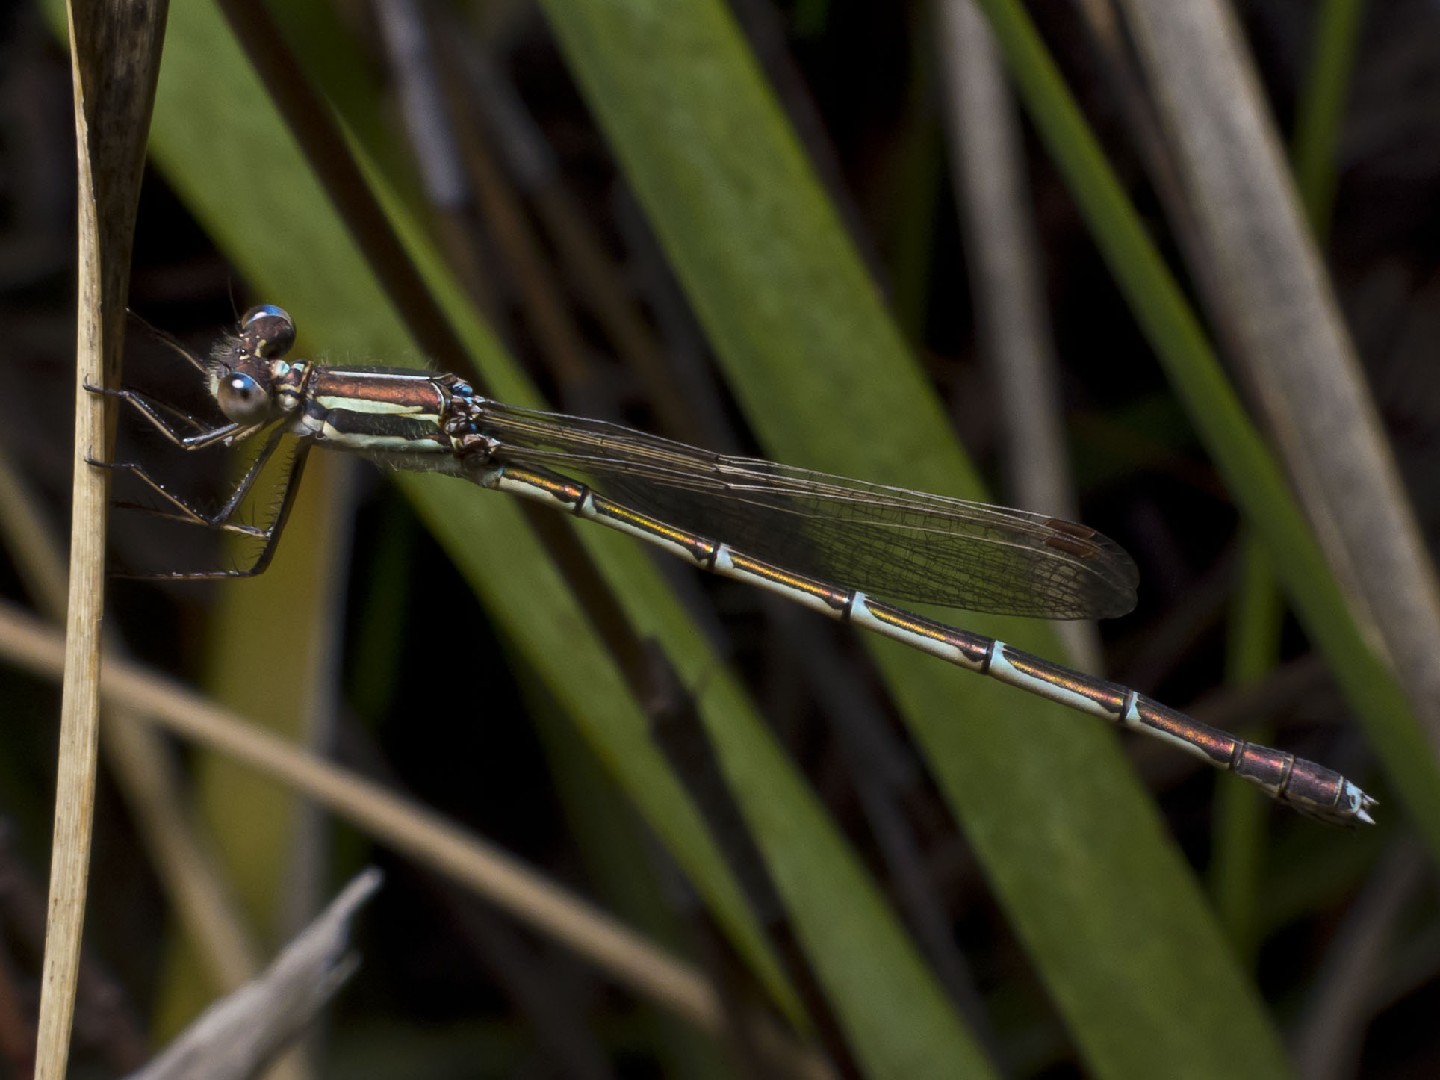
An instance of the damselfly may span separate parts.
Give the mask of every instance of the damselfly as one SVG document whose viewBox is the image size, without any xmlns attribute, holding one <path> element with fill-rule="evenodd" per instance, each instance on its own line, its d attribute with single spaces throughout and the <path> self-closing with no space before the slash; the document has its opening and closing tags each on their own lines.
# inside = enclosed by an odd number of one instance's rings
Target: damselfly
<svg viewBox="0 0 1440 1080">
<path fill-rule="evenodd" d="M 324 366 L 285 358 L 296 337 L 292 318 L 277 306 L 259 306 L 244 315 L 238 333 L 220 340 L 206 363 L 191 357 L 227 422 L 211 428 L 134 390 L 113 390 L 175 444 L 187 450 L 234 444 L 264 433 L 261 451 L 217 513 L 203 514 L 135 463 L 95 463 L 132 474 L 169 503 L 179 519 L 246 534 L 263 543 L 255 563 L 239 570 L 152 575 L 173 578 L 245 577 L 261 573 L 271 560 L 294 498 L 307 453 L 314 444 L 350 451 L 390 467 L 439 471 L 554 507 L 653 544 L 709 572 L 765 588 L 842 622 L 855 624 L 975 672 L 1171 743 L 1221 770 L 1232 771 L 1303 814 L 1338 826 L 1370 822 L 1375 800 L 1339 773 L 1294 755 L 1245 741 L 1116 684 L 1079 673 L 986 637 L 920 616 L 868 595 L 988 612 L 1061 619 L 1117 616 L 1132 608 L 1138 571 L 1124 550 L 1091 528 L 1042 515 L 857 481 L 760 460 L 719 455 L 614 424 L 509 406 L 480 396 L 458 375 L 386 368 Z M 265 527 L 237 523 L 237 510 L 286 435 L 298 438 L 277 512 Z"/>
</svg>

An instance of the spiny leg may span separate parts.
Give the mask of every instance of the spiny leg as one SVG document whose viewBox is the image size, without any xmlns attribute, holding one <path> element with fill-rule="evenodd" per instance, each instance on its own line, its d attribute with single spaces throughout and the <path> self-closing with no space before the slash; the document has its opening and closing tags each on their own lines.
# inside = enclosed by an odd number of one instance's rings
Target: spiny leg
<svg viewBox="0 0 1440 1080">
<path fill-rule="evenodd" d="M 124 500 L 116 500 L 111 504 L 122 509 L 139 510 L 164 519 L 247 535 L 259 535 L 263 531 L 240 523 L 231 522 L 222 514 L 207 514 L 194 505 L 169 490 L 140 464 L 131 462 L 109 462 L 87 457 L 87 465 L 133 476 L 175 508 L 175 512 L 166 512 L 141 503 Z"/>
<path fill-rule="evenodd" d="M 127 389 L 114 395 L 123 399 L 141 399 L 153 409 L 163 413 L 170 418 L 169 431 L 164 432 L 169 442 L 170 433 L 179 433 L 182 428 L 189 433 L 181 437 L 187 438 L 208 433 L 216 430 L 216 425 L 202 420 L 181 408 L 140 391 Z M 131 403 L 138 413 L 141 410 L 131 400 Z M 146 416 L 147 422 L 154 423 Z"/>
<path fill-rule="evenodd" d="M 123 573 L 116 576 L 146 580 L 200 580 L 255 576 L 262 572 L 270 563 L 297 493 L 303 468 L 310 446 L 310 440 L 300 439 L 284 480 L 279 508 L 270 522 L 264 526 L 254 526 L 232 521 L 234 516 L 287 432 L 279 426 L 270 433 L 260 451 L 221 508 L 212 514 L 207 514 L 168 489 L 142 466 L 134 463 L 112 463 L 89 459 L 89 464 L 133 475 L 177 509 L 175 514 L 159 512 L 160 517 L 216 529 L 264 541 L 256 561 L 247 568 L 208 571 Z M 155 512 L 151 508 L 140 506 L 136 508 Z"/>
<path fill-rule="evenodd" d="M 259 430 L 260 425 L 242 425 L 233 421 L 211 428 L 207 427 L 200 421 L 138 391 L 126 389 L 114 389 L 86 384 L 85 389 L 90 392 L 122 400 L 131 406 L 174 445 L 186 450 L 197 450 L 216 445 L 242 441 Z M 180 427 L 182 423 L 192 430 L 188 434 Z"/>
<path fill-rule="evenodd" d="M 107 462 L 87 457 L 86 462 L 91 465 L 134 476 L 177 509 L 176 519 L 194 524 L 232 531 L 246 532 L 249 527 L 235 526 L 231 519 L 239 505 L 248 494 L 267 462 L 273 455 L 286 432 L 283 427 L 277 427 L 271 433 L 237 485 L 218 511 L 208 515 L 171 491 L 138 463 L 126 462 Z"/>
<path fill-rule="evenodd" d="M 261 551 L 255 562 L 247 569 L 207 574 L 201 573 L 172 575 L 168 576 L 188 578 L 252 577 L 263 573 L 268 567 L 278 546 L 279 540 L 299 492 L 305 462 L 312 444 L 308 438 L 300 441 L 292 458 L 282 492 L 280 507 L 265 531 L 265 541 Z"/>
</svg>

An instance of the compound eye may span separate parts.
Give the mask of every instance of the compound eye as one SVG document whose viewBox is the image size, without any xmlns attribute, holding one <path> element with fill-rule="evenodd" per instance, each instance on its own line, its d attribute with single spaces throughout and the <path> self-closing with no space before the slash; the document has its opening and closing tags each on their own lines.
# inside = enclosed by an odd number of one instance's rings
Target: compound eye
<svg viewBox="0 0 1440 1080">
<path fill-rule="evenodd" d="M 240 321 L 241 343 L 251 354 L 268 359 L 282 356 L 293 346 L 296 331 L 293 319 L 281 308 L 275 305 L 262 305 L 251 308 Z"/>
<path fill-rule="evenodd" d="M 269 396 L 256 379 L 244 373 L 231 373 L 221 378 L 216 391 L 216 400 L 222 412 L 231 420 L 241 424 L 259 423 L 267 418 L 270 412 Z"/>
</svg>

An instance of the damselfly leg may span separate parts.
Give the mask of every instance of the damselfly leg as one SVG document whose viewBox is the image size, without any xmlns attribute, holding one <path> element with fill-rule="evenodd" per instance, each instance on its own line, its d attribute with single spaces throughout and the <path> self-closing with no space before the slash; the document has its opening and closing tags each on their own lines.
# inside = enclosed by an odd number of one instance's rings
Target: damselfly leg
<svg viewBox="0 0 1440 1080">
<path fill-rule="evenodd" d="M 134 461 L 104 461 L 87 457 L 88 464 L 132 477 L 171 507 L 168 511 L 132 501 L 116 500 L 117 507 L 141 511 L 168 520 L 204 527 L 260 541 L 262 547 L 252 562 L 245 567 L 188 571 L 122 571 L 117 576 L 149 580 L 201 580 L 251 577 L 264 572 L 271 562 L 297 494 L 310 444 L 301 439 L 286 467 L 275 508 L 266 525 L 252 525 L 236 519 L 240 509 L 286 437 L 286 427 L 265 422 L 244 422 L 231 418 L 222 423 L 209 424 L 179 408 L 140 391 L 128 388 L 116 389 L 86 385 L 88 391 L 121 400 L 172 446 L 187 451 L 232 446 L 270 427 L 259 451 L 216 511 L 207 512 L 160 481 L 143 465 Z M 204 375 L 209 368 L 173 338 L 152 329 L 153 333 Z"/>
</svg>

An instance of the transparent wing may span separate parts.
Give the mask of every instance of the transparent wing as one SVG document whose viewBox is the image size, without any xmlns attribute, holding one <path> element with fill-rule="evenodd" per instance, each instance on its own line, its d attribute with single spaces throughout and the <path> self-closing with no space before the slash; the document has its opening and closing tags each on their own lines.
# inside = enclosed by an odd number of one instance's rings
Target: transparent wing
<svg viewBox="0 0 1440 1080">
<path fill-rule="evenodd" d="M 1099 618 L 1124 614 L 1134 607 L 1138 570 L 1122 548 L 1091 528 L 1044 515 L 869 483 L 755 459 L 721 455 L 606 422 L 522 409 L 487 401 L 481 409 L 483 430 L 497 440 L 496 461 L 578 473 L 599 492 L 654 517 L 800 573 L 897 600 L 1052 619 Z"/>
</svg>

